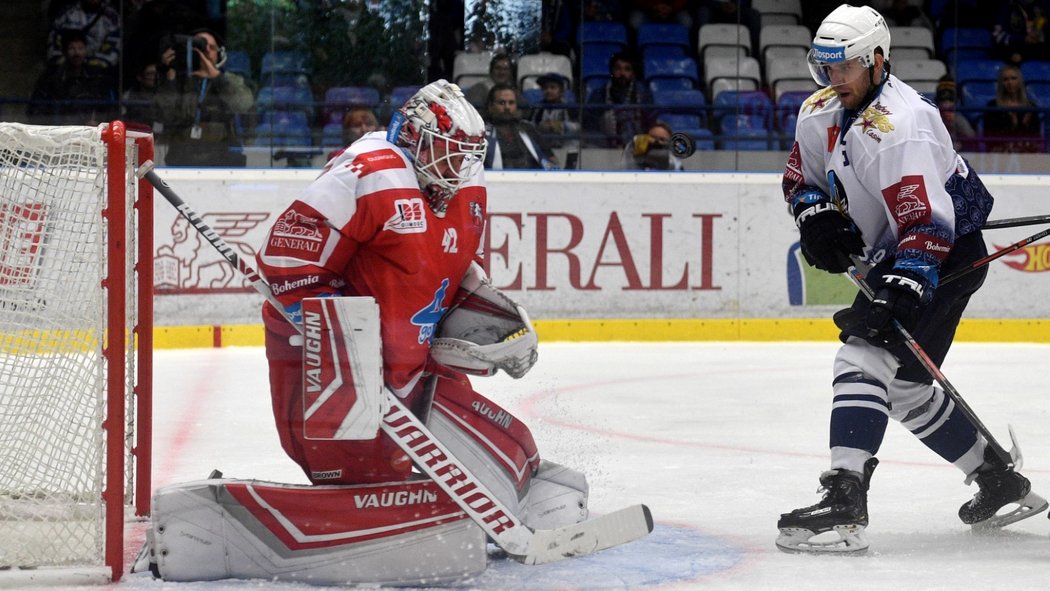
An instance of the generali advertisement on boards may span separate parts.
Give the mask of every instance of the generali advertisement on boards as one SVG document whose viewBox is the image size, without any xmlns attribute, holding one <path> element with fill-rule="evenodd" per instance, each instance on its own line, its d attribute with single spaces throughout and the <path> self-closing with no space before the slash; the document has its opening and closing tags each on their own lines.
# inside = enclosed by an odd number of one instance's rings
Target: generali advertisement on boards
<svg viewBox="0 0 1050 591">
<path fill-rule="evenodd" d="M 846 278 L 809 269 L 798 253 L 798 233 L 782 199 L 779 174 L 705 173 L 488 172 L 489 200 L 486 267 L 495 285 L 528 308 L 536 319 L 609 318 L 741 318 L 821 317 L 849 303 L 856 291 Z M 235 270 L 158 194 L 155 205 L 155 283 L 157 324 L 259 323 L 259 299 Z M 274 220 L 318 173 L 311 170 L 175 170 L 159 171 L 174 189 L 239 255 L 251 260 Z M 968 318 L 1050 318 L 1050 246 L 1049 242 L 1029 245 L 990 263 L 988 281 L 969 306 Z M 1033 176 L 991 176 L 983 179 L 996 197 L 992 220 L 1047 214 L 1050 204 L 1043 193 L 1049 179 Z M 1038 225 L 985 231 L 989 251 L 995 251 L 1042 230 Z"/>
</svg>

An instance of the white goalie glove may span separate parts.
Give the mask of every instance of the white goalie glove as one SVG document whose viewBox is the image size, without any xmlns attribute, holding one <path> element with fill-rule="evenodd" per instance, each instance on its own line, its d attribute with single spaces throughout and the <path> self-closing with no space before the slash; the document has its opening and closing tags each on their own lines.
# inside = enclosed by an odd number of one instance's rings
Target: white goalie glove
<svg viewBox="0 0 1050 591">
<path fill-rule="evenodd" d="M 491 376 L 501 369 L 515 379 L 524 376 L 537 360 L 538 337 L 525 310 L 493 286 L 479 265 L 472 263 L 461 283 L 460 289 L 468 294 L 443 317 L 431 346 L 431 355 L 436 362 L 447 367 L 474 375 Z"/>
</svg>

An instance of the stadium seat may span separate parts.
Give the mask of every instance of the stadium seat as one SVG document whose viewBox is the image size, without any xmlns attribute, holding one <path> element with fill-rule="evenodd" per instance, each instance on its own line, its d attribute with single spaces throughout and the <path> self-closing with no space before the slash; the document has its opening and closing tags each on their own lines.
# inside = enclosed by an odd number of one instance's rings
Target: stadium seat
<svg viewBox="0 0 1050 591">
<path fill-rule="evenodd" d="M 691 114 L 659 112 L 657 115 L 657 119 L 669 125 L 674 133 L 685 133 L 694 139 L 697 143 L 697 149 L 714 149 L 713 141 L 711 132 L 705 127 L 699 116 Z M 699 145 L 700 140 L 709 141 L 711 145 L 703 148 Z"/>
<path fill-rule="evenodd" d="M 677 45 L 649 45 L 642 49 L 642 60 L 651 59 L 676 58 L 684 57 L 688 54 L 683 48 Z"/>
<path fill-rule="evenodd" d="M 1050 107 L 1050 80 L 1037 80 L 1026 84 L 1029 96 L 1033 100 L 1041 107 Z"/>
<path fill-rule="evenodd" d="M 517 64 L 518 87 L 523 90 L 538 87 L 536 80 L 540 77 L 552 72 L 560 74 L 568 80 L 570 88 L 574 79 L 572 64 L 568 56 L 546 52 L 540 52 L 533 54 L 527 54 L 520 57 Z"/>
<path fill-rule="evenodd" d="M 655 46 L 660 47 L 668 46 L 681 49 L 684 55 L 690 51 L 691 47 L 689 36 L 689 31 L 685 26 L 675 23 L 643 23 L 638 27 L 636 47 L 644 53 L 647 48 Z"/>
<path fill-rule="evenodd" d="M 705 127 L 707 119 L 707 106 L 705 97 L 701 90 L 679 90 L 659 91 L 653 92 L 653 101 L 659 111 L 666 113 L 680 113 L 696 115 L 700 117 L 700 125 Z"/>
<path fill-rule="evenodd" d="M 712 59 L 705 62 L 705 83 L 708 89 L 708 95 L 713 101 L 720 92 L 727 90 L 758 90 L 761 86 L 761 79 L 760 66 L 755 58 L 750 57 L 735 61 L 729 61 L 717 59 Z"/>
<path fill-rule="evenodd" d="M 806 58 L 813 36 L 807 27 L 800 25 L 768 25 L 762 27 L 759 33 L 760 56 L 766 64 L 770 58 L 769 50 L 774 50 L 773 56 L 777 58 L 784 57 L 797 57 Z"/>
<path fill-rule="evenodd" d="M 309 89 L 295 86 L 266 86 L 261 88 L 256 98 L 256 110 L 261 113 L 271 111 L 298 111 L 304 113 L 307 117 L 312 116 L 314 109 L 314 103 L 312 95 Z"/>
<path fill-rule="evenodd" d="M 793 91 L 804 91 L 812 92 L 819 88 L 812 77 L 805 57 L 771 57 L 766 62 L 766 78 L 773 96 L 774 101 L 778 100 L 784 92 Z"/>
<path fill-rule="evenodd" d="M 593 47 L 587 47 L 581 55 L 580 61 L 581 79 L 586 86 L 591 79 L 600 79 L 603 81 L 609 78 L 609 59 L 617 52 L 609 48 Z"/>
<path fill-rule="evenodd" d="M 964 48 L 987 50 L 991 49 L 993 45 L 990 30 L 985 28 L 953 27 L 947 27 L 942 31 L 941 38 L 941 49 L 943 54 L 947 54 L 949 50 Z"/>
<path fill-rule="evenodd" d="M 757 117 L 761 123 L 760 127 L 767 130 L 772 126 L 773 104 L 768 95 L 762 91 L 722 91 L 714 100 L 714 119 L 720 123 L 727 117 L 746 115 L 750 117 Z"/>
<path fill-rule="evenodd" d="M 706 52 L 709 47 L 727 46 L 732 47 L 743 47 L 748 55 L 752 55 L 751 38 L 748 28 L 742 24 L 732 24 L 710 23 L 701 26 L 698 33 L 698 54 L 702 62 L 706 65 L 708 56 Z"/>
<path fill-rule="evenodd" d="M 312 134 L 307 122 L 306 114 L 300 111 L 271 111 L 260 115 L 260 122 L 256 127 L 256 137 L 255 144 L 262 146 L 299 146 L 312 144 Z"/>
<path fill-rule="evenodd" d="M 403 86 L 396 86 L 391 90 L 390 99 L 390 104 L 393 109 L 399 108 L 421 88 L 421 86 L 415 85 L 407 85 Z"/>
<path fill-rule="evenodd" d="M 1023 78 L 1027 84 L 1035 82 L 1046 82 L 1050 81 L 1050 61 L 1026 61 L 1021 63 L 1020 67 Z"/>
<path fill-rule="evenodd" d="M 794 136 L 797 117 L 802 104 L 812 94 L 807 91 L 789 91 L 783 93 L 776 102 L 774 121 L 774 128 L 782 135 L 781 149 L 790 149 Z"/>
<path fill-rule="evenodd" d="M 694 86 L 693 82 L 687 78 L 656 78 L 647 82 L 652 93 L 665 91 L 684 90 L 693 90 Z"/>
<path fill-rule="evenodd" d="M 957 63 L 954 75 L 957 84 L 964 84 L 971 81 L 993 81 L 997 80 L 999 71 L 1004 64 L 998 60 L 990 59 L 984 59 L 982 60 L 968 60 Z"/>
<path fill-rule="evenodd" d="M 802 9 L 800 0 L 752 0 L 752 8 L 759 16 L 761 27 L 784 24 L 789 25 L 796 25 L 802 23 Z"/>
<path fill-rule="evenodd" d="M 646 81 L 662 78 L 682 78 L 690 80 L 694 84 L 699 84 L 699 71 L 696 63 L 691 57 L 683 57 L 679 58 L 669 58 L 646 60 L 643 65 L 643 76 Z"/>
<path fill-rule="evenodd" d="M 901 27 L 891 27 L 891 33 L 892 37 L 890 54 L 891 60 L 900 59 L 931 59 L 935 57 L 935 46 L 933 33 L 929 28 L 918 26 L 903 26 Z"/>
<path fill-rule="evenodd" d="M 709 129 L 705 128 L 694 128 L 692 129 L 683 129 L 682 132 L 687 133 L 691 136 L 695 143 L 695 146 L 698 151 L 710 151 L 716 148 L 713 132 Z"/>
<path fill-rule="evenodd" d="M 621 49 L 627 48 L 628 44 L 626 27 L 623 23 L 607 21 L 585 21 L 580 24 L 578 41 L 581 46 L 586 46 L 593 43 L 608 44 L 617 46 Z"/>
<path fill-rule="evenodd" d="M 274 51 L 268 52 L 263 55 L 261 66 L 261 75 L 265 77 L 272 74 L 290 74 L 294 75 L 303 74 L 309 74 L 307 54 L 291 51 Z"/>
<path fill-rule="evenodd" d="M 765 125 L 761 117 L 750 115 L 739 114 L 724 117 L 721 121 L 722 140 L 721 145 L 723 150 L 769 150 L 769 130 Z"/>
<path fill-rule="evenodd" d="M 935 87 L 939 79 L 947 73 L 947 67 L 940 59 L 923 59 L 913 60 L 905 59 L 903 60 L 892 60 L 891 65 L 891 72 L 901 80 L 918 89 L 918 82 L 932 83 Z"/>
<path fill-rule="evenodd" d="M 491 51 L 484 50 L 477 52 L 460 52 L 455 55 L 453 62 L 453 82 L 465 89 L 488 76 L 489 64 L 493 56 Z"/>
<path fill-rule="evenodd" d="M 253 79 L 250 57 L 246 51 L 230 50 L 227 53 L 227 61 L 223 68 L 227 72 L 237 74 L 249 80 Z"/>
</svg>

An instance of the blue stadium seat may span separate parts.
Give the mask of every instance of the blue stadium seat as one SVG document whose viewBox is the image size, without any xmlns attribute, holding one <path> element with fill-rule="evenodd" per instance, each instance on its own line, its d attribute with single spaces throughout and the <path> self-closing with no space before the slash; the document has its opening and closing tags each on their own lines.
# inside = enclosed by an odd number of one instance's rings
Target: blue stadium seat
<svg viewBox="0 0 1050 591">
<path fill-rule="evenodd" d="M 707 151 L 714 150 L 716 146 L 715 144 L 713 131 L 712 133 L 710 129 L 704 128 L 695 128 L 697 129 L 682 130 L 687 133 L 694 139 L 696 148 L 698 151 L 707 150 Z"/>
<path fill-rule="evenodd" d="M 227 60 L 223 68 L 227 72 L 237 74 L 248 79 L 253 79 L 250 56 L 245 51 L 229 50 L 227 53 Z"/>
<path fill-rule="evenodd" d="M 1050 107 L 1050 79 L 1046 80 L 1037 80 L 1026 84 L 1029 96 L 1033 100 L 1041 107 Z"/>
<path fill-rule="evenodd" d="M 774 129 L 778 131 L 782 137 L 781 149 L 790 149 L 794 139 L 797 116 L 802 104 L 812 94 L 807 91 L 790 91 L 782 94 L 775 105 Z"/>
<path fill-rule="evenodd" d="M 421 86 L 415 85 L 408 85 L 404 86 L 399 86 L 392 88 L 390 96 L 390 104 L 395 109 L 399 108 L 421 88 Z"/>
<path fill-rule="evenodd" d="M 761 91 L 738 91 L 726 90 L 719 93 L 714 102 L 714 119 L 721 122 L 724 118 L 740 115 L 744 115 L 757 118 L 761 123 L 762 128 L 769 129 L 772 125 L 774 111 L 772 102 L 768 95 Z"/>
<path fill-rule="evenodd" d="M 308 61 L 306 54 L 300 52 L 288 51 L 274 51 L 265 53 L 263 56 L 261 68 L 261 75 L 266 76 L 270 74 L 309 74 Z"/>
<path fill-rule="evenodd" d="M 969 60 L 957 63 L 954 75 L 957 84 L 964 84 L 971 81 L 993 81 L 997 80 L 999 71 L 1004 64 L 997 60 L 989 59 L 976 60 Z"/>
<path fill-rule="evenodd" d="M 723 116 L 720 122 L 720 129 L 723 136 L 722 149 L 731 150 L 769 150 L 769 130 L 765 119 L 758 115 L 736 114 Z"/>
<path fill-rule="evenodd" d="M 1027 85 L 1033 82 L 1043 82 L 1050 81 L 1050 61 L 1025 61 L 1020 66 L 1021 71 Z"/>
<path fill-rule="evenodd" d="M 646 59 L 643 65 L 644 80 L 649 81 L 660 78 L 684 78 L 690 80 L 696 86 L 699 82 L 699 70 L 696 61 L 689 57 L 676 58 Z"/>
<path fill-rule="evenodd" d="M 713 134 L 702 123 L 699 116 L 694 114 L 672 113 L 665 113 L 657 113 L 657 119 L 666 123 L 671 127 L 673 132 L 686 134 L 693 138 L 697 143 L 697 149 L 714 149 Z M 701 142 L 705 142 L 702 148 Z"/>
<path fill-rule="evenodd" d="M 677 58 L 685 57 L 687 54 L 680 46 L 674 45 L 650 45 L 642 49 L 642 55 L 643 61 L 650 59 Z"/>
<path fill-rule="evenodd" d="M 962 48 L 968 48 L 991 49 L 993 44 L 991 35 L 989 29 L 984 28 L 956 27 L 946 27 L 941 35 L 941 43 L 942 53 L 946 53 L 949 49 Z"/>
<path fill-rule="evenodd" d="M 300 146 L 312 144 L 312 134 L 307 121 L 306 114 L 300 111 L 272 111 L 261 114 L 260 122 L 256 127 L 256 145 L 265 146 Z"/>
<path fill-rule="evenodd" d="M 256 108 L 258 112 L 275 111 L 299 111 L 312 116 L 314 107 L 313 97 L 308 88 L 288 86 L 266 86 L 261 88 L 256 98 Z"/>
<path fill-rule="evenodd" d="M 684 52 L 688 52 L 691 47 L 689 36 L 689 31 L 685 26 L 675 23 L 643 23 L 638 27 L 636 46 L 644 52 L 648 48 L 654 46 L 670 46 L 679 48 Z"/>
<path fill-rule="evenodd" d="M 658 78 L 653 80 L 648 81 L 650 91 L 654 93 L 663 91 L 686 90 L 694 90 L 693 82 L 687 78 Z"/>
<path fill-rule="evenodd" d="M 341 122 L 328 122 L 322 129 L 322 136 L 321 145 L 324 147 L 343 147 L 343 128 Z"/>
<path fill-rule="evenodd" d="M 589 80 L 597 78 L 606 79 L 609 77 L 609 61 L 611 57 L 615 52 L 599 48 L 586 48 L 581 55 L 580 65 L 581 73 L 581 80 L 586 84 Z"/>
<path fill-rule="evenodd" d="M 653 99 L 657 109 L 665 113 L 681 113 L 698 115 L 700 119 L 700 125 L 705 127 L 707 119 L 707 109 L 706 98 L 701 90 L 693 89 L 689 90 L 679 90 L 659 91 L 653 92 Z"/>
<path fill-rule="evenodd" d="M 616 45 L 622 49 L 628 46 L 627 32 L 624 24 L 619 22 L 603 21 L 585 21 L 580 24 L 578 42 L 582 45 L 586 46 L 593 43 L 598 43 Z"/>
<path fill-rule="evenodd" d="M 324 98 L 324 103 L 326 107 L 348 108 L 349 107 L 365 107 L 374 108 L 380 104 L 380 96 L 378 90 L 369 86 L 347 86 L 343 87 L 332 87 L 326 90 Z"/>
</svg>

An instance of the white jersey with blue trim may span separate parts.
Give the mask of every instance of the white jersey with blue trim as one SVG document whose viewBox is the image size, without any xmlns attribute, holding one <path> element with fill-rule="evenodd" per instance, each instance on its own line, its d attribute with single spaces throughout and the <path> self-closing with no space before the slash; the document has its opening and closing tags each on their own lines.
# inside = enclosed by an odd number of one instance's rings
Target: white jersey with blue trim
<svg viewBox="0 0 1050 591">
<path fill-rule="evenodd" d="M 843 201 L 849 216 L 859 228 L 867 246 L 866 257 L 874 263 L 900 250 L 923 251 L 933 259 L 943 259 L 954 242 L 956 223 L 952 197 L 945 188 L 952 175 L 969 176 L 966 163 L 957 153 L 936 107 L 892 74 L 871 103 L 855 115 L 846 111 L 831 87 L 817 91 L 806 100 L 799 111 L 794 144 L 784 173 L 783 186 L 787 200 L 807 186 L 817 187 L 833 197 Z M 829 183 L 829 174 L 832 170 L 841 184 L 838 194 Z"/>
</svg>

